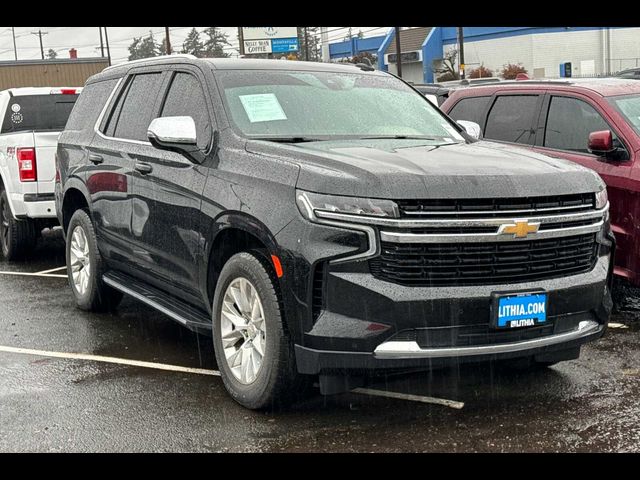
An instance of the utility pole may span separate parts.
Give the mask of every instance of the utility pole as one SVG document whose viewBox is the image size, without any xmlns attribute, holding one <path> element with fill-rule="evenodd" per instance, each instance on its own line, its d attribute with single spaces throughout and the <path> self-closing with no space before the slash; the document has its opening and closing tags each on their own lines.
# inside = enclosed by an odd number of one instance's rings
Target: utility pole
<svg viewBox="0 0 640 480">
<path fill-rule="evenodd" d="M 305 53 L 305 60 L 308 61 L 309 61 L 309 48 L 308 33 L 307 28 L 309 27 L 303 27 L 304 31 L 304 35 Z"/>
<path fill-rule="evenodd" d="M 13 39 L 14 54 L 16 62 L 18 60 L 17 53 L 16 41 L 15 34 L 15 27 L 11 27 Z"/>
<path fill-rule="evenodd" d="M 459 47 L 459 62 L 460 76 L 460 80 L 465 79 L 465 71 L 464 50 L 464 46 L 463 27 L 458 27 Z"/>
<path fill-rule="evenodd" d="M 99 27 L 100 45 L 101 57 L 104 58 L 104 47 L 102 31 L 102 27 Z"/>
<path fill-rule="evenodd" d="M 111 66 L 111 60 L 109 43 L 107 29 L 106 25 L 104 28 L 105 40 L 106 45 L 108 62 L 108 66 Z"/>
<path fill-rule="evenodd" d="M 166 54 L 169 55 L 171 54 L 171 44 L 170 40 L 169 27 L 165 27 L 166 45 Z"/>
<path fill-rule="evenodd" d="M 396 53 L 396 61 L 397 73 L 398 77 L 402 78 L 402 67 L 401 50 L 400 31 L 400 27 L 395 27 Z"/>
<path fill-rule="evenodd" d="M 48 32 L 42 32 L 39 28 L 38 32 L 31 32 L 31 34 L 39 36 L 39 38 L 41 53 L 42 60 L 44 60 L 44 51 L 43 47 L 42 36 L 48 34 Z"/>
<path fill-rule="evenodd" d="M 327 27 L 321 27 L 321 32 L 322 54 L 322 61 L 325 62 L 330 62 L 330 57 L 328 37 Z"/>
</svg>

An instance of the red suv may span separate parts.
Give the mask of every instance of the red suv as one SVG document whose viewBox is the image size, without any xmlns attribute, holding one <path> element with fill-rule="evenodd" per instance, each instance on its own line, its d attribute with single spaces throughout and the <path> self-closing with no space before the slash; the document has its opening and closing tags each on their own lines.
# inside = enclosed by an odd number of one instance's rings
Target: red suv
<svg viewBox="0 0 640 480">
<path fill-rule="evenodd" d="M 474 87 L 453 91 L 440 108 L 454 119 L 476 122 L 481 128 L 485 139 L 513 144 L 579 163 L 598 172 L 608 186 L 612 224 L 617 240 L 615 274 L 626 279 L 635 286 L 640 286 L 640 81 L 607 78 L 566 81 L 522 81 Z"/>
</svg>

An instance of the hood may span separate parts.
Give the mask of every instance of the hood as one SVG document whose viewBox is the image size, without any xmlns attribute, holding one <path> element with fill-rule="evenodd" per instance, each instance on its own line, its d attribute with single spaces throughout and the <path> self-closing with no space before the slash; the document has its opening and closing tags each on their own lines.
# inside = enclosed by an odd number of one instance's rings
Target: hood
<svg viewBox="0 0 640 480">
<path fill-rule="evenodd" d="M 247 149 L 253 152 L 279 156 L 298 165 L 300 169 L 297 187 L 304 190 L 328 194 L 396 199 L 419 198 L 479 198 L 541 196 L 601 191 L 605 184 L 594 171 L 565 160 L 548 157 L 525 148 L 484 141 L 433 146 L 423 140 L 342 140 L 340 141 L 313 142 L 290 145 L 253 141 L 248 142 Z"/>
</svg>

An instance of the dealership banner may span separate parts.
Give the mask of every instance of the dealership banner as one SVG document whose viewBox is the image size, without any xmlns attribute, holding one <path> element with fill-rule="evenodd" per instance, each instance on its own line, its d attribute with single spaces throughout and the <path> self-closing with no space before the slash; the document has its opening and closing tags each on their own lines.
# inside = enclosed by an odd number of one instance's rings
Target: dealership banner
<svg viewBox="0 0 640 480">
<path fill-rule="evenodd" d="M 297 32 L 297 27 L 241 27 L 244 51 L 244 54 L 280 53 L 297 52 L 299 47 Z"/>
</svg>

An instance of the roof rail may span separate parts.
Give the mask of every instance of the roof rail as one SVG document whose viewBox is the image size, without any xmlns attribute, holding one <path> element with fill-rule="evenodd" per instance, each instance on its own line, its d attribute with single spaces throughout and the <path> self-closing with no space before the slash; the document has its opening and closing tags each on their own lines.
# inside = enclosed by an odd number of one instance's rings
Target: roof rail
<svg viewBox="0 0 640 480">
<path fill-rule="evenodd" d="M 509 80 L 498 82 L 476 83 L 472 83 L 466 86 L 470 88 L 475 87 L 491 87 L 507 85 L 519 85 L 540 84 L 565 85 L 569 85 L 575 82 L 568 80 L 546 80 L 542 79 L 540 80 Z"/>
<path fill-rule="evenodd" d="M 156 60 L 160 60 L 168 58 L 174 58 L 172 59 L 181 58 L 196 59 L 198 58 L 191 54 L 173 54 L 171 55 L 165 55 L 134 60 L 106 67 L 103 71 L 107 71 L 107 70 L 128 65 L 133 64 L 141 63 Z"/>
</svg>

